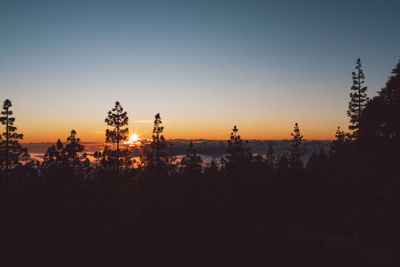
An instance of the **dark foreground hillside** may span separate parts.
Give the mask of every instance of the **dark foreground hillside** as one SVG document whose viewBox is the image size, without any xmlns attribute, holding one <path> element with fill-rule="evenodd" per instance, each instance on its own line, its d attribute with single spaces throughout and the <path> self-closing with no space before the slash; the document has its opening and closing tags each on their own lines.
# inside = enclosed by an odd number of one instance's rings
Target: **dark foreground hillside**
<svg viewBox="0 0 400 267">
<path fill-rule="evenodd" d="M 316 167 L 294 172 L 290 169 L 272 169 L 254 164 L 247 168 L 242 165 L 220 170 L 209 168 L 203 174 L 191 173 L 157 174 L 157 170 L 123 170 L 119 174 L 106 170 L 95 170 L 90 178 L 72 174 L 72 169 L 60 169 L 38 176 L 33 172 L 27 172 L 22 176 L 3 177 L 2 198 L 1 242 L 2 260 L 8 260 L 7 265 L 48 266 L 85 266 L 250 266 L 391 266 L 396 266 L 400 261 L 397 252 L 400 246 L 398 232 L 399 184 L 395 177 L 385 177 L 385 184 L 367 172 L 356 178 L 343 175 L 343 171 L 327 166 L 323 170 Z M 358 170 L 345 165 L 346 174 Z"/>
</svg>

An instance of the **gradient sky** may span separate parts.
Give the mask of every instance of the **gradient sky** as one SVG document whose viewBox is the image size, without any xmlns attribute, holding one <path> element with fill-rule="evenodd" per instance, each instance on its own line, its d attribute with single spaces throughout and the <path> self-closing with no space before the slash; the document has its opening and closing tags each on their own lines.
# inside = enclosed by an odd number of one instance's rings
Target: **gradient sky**
<svg viewBox="0 0 400 267">
<path fill-rule="evenodd" d="M 66 137 L 72 128 L 85 141 L 104 141 L 106 126 L 103 119 L 118 99 L 128 112 L 131 131 L 150 137 L 154 115 L 159 111 L 164 121 L 166 138 L 193 138 L 226 139 L 236 123 L 243 138 L 272 139 L 288 139 L 296 121 L 306 139 L 331 139 L 338 125 L 347 130 L 346 112 L 352 71 L 357 57 L 362 59 L 369 96 L 373 96 L 384 84 L 400 57 L 400 1 L 220 1 L 216 0 L 180 1 L 7 1 L 1 0 L 0 6 L 0 101 L 11 99 L 18 129 L 24 136 L 24 142 L 51 141 Z"/>
</svg>

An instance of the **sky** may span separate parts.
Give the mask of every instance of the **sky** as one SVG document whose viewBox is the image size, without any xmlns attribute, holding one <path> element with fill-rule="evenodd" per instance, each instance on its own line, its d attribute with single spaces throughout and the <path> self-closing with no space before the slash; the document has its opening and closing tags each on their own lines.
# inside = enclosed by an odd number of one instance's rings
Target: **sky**
<svg viewBox="0 0 400 267">
<path fill-rule="evenodd" d="M 106 126 L 104 119 L 117 100 L 129 114 L 129 129 L 143 137 L 150 137 L 154 115 L 159 112 L 163 120 L 165 138 L 187 138 L 228 139 L 233 125 L 237 125 L 243 139 L 288 139 L 297 121 L 305 139 L 332 139 L 338 125 L 347 130 L 348 120 L 346 115 L 351 84 L 351 75 L 358 57 L 362 59 L 369 96 L 374 96 L 383 85 L 400 58 L 400 21 L 398 17 L 400 1 L 220 1 L 216 0 L 154 1 L 55 1 L 11 1 L 1 0 L 0 5 L 0 102 L 8 98 L 12 101 L 18 131 L 24 134 L 24 142 L 44 142 L 65 139 L 73 128 L 84 141 L 104 141 Z"/>
</svg>

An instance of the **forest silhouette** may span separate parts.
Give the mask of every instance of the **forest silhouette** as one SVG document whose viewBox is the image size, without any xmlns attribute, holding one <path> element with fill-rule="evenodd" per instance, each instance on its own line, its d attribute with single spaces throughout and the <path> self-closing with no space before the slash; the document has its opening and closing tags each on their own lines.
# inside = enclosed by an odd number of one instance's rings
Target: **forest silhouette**
<svg viewBox="0 0 400 267">
<path fill-rule="evenodd" d="M 227 141 L 227 150 L 219 165 L 215 160 L 205 167 L 192 142 L 179 163 L 163 135 L 164 129 L 160 113 L 155 114 L 151 140 L 136 147 L 140 152 L 140 161 L 133 157 L 132 148 L 120 145 L 128 140 L 128 115 L 119 102 L 106 114 L 106 145 L 104 150 L 94 152 L 94 162 L 90 162 L 77 132 L 72 130 L 64 143 L 59 140 L 47 150 L 41 162 L 30 159 L 29 151 L 19 143 L 24 138 L 17 130 L 10 100 L 5 100 L 1 111 L 0 160 L 0 262 L 2 266 L 400 266 L 400 175 L 400 61 L 396 66 L 384 87 L 371 99 L 367 97 L 361 62 L 358 58 L 352 77 L 348 113 L 349 119 L 349 132 L 338 127 L 328 152 L 322 148 L 304 161 L 305 147 L 300 125 L 294 123 L 290 153 L 275 154 L 272 143 L 264 154 L 253 154 L 235 125 Z"/>
</svg>

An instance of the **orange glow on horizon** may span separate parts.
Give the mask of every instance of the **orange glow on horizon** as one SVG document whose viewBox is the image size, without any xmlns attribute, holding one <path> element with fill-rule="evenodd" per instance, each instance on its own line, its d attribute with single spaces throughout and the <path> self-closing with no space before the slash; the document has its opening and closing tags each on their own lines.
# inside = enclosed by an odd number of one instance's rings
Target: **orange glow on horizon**
<svg viewBox="0 0 400 267">
<path fill-rule="evenodd" d="M 228 140 L 233 126 L 224 126 L 206 127 L 198 129 L 190 127 L 178 127 L 178 125 L 168 125 L 164 130 L 163 134 L 166 139 L 198 139 L 221 140 Z M 238 124 L 239 133 L 243 139 L 274 140 L 278 140 L 291 139 L 290 133 L 294 130 L 291 124 L 286 127 L 267 128 L 257 129 Z M 65 141 L 70 130 L 59 129 L 51 131 L 47 131 L 45 136 L 42 129 L 22 129 L 18 132 L 24 133 L 24 138 L 21 143 L 38 142 L 55 142 L 59 139 Z M 308 140 L 333 140 L 337 126 L 323 127 L 304 127 L 300 124 L 301 134 Z M 105 142 L 105 131 L 94 131 L 78 128 L 74 128 L 82 142 Z M 140 134 L 136 132 L 130 135 L 126 144 L 135 144 L 143 139 L 151 138 L 151 127 L 148 129 L 141 129 Z M 344 126 L 342 129 L 346 131 L 348 127 Z"/>
</svg>

